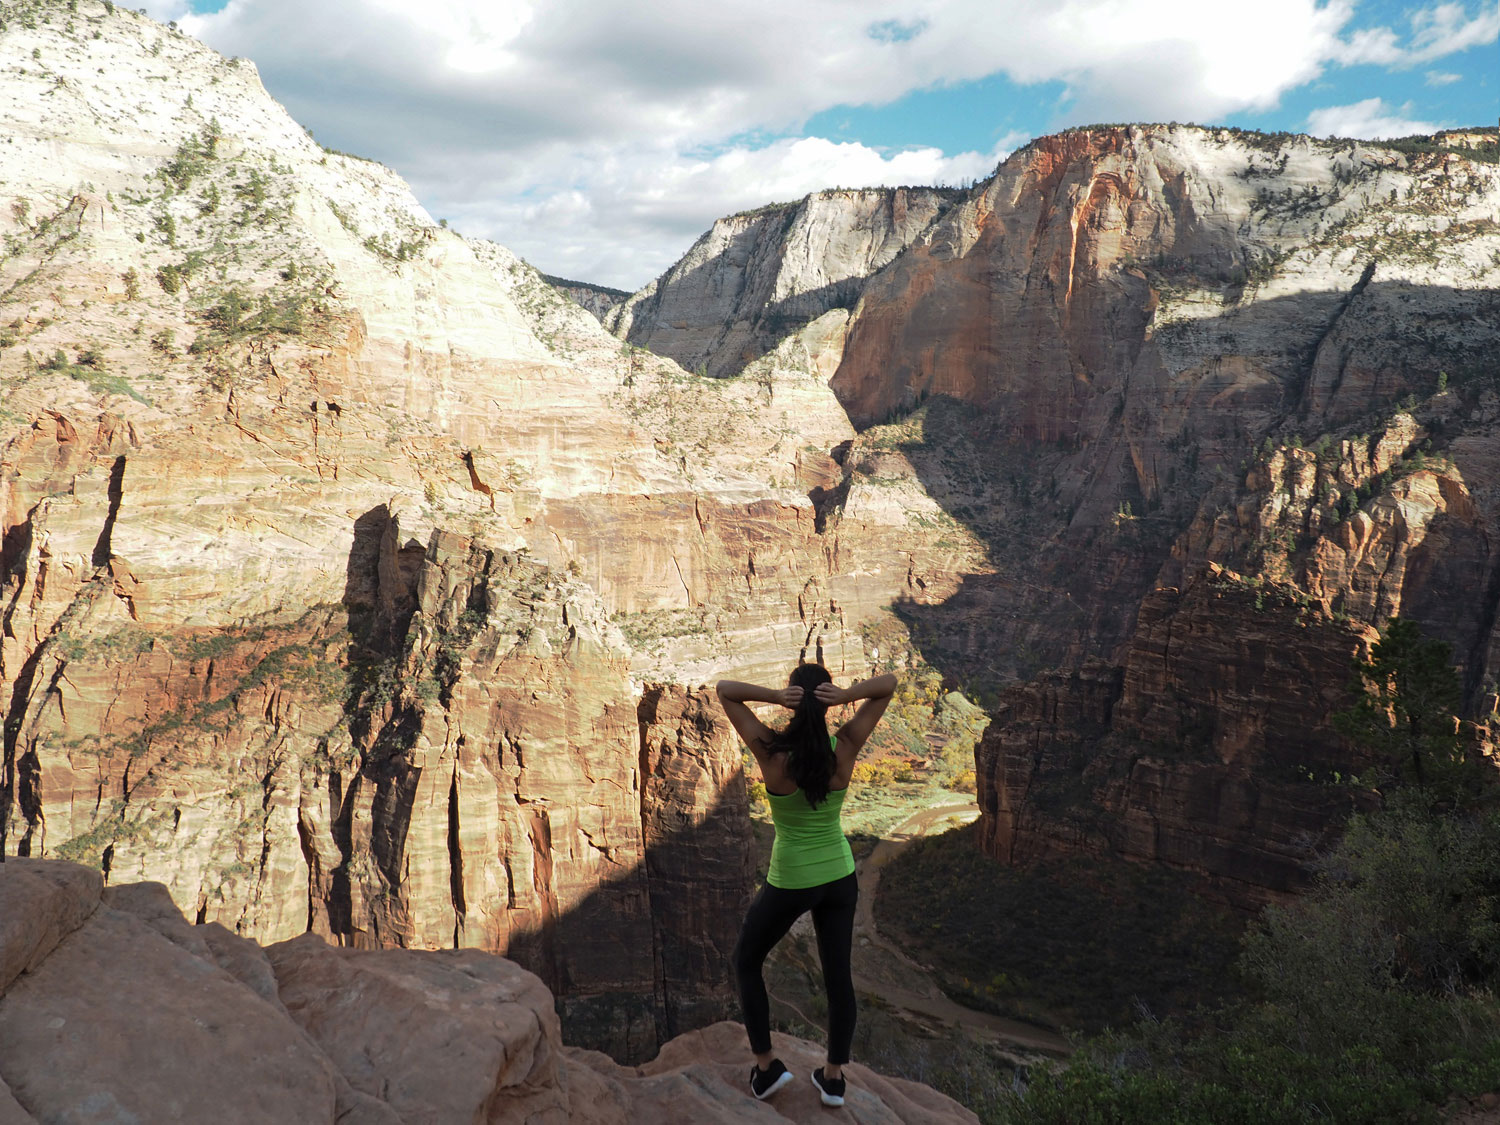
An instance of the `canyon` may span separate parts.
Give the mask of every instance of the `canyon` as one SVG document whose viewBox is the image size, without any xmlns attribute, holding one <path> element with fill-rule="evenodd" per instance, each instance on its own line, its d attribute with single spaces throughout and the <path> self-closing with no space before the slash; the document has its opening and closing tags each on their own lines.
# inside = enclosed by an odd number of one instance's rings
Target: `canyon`
<svg viewBox="0 0 1500 1125">
<path fill-rule="evenodd" d="M 625 300 L 575 284 L 583 308 L 505 248 L 439 226 L 388 168 L 323 149 L 265 92 L 253 68 L 125 9 L 81 0 L 74 15 L 37 3 L 10 5 L 0 32 L 0 235 L 0 700 L 4 700 L 0 857 L 86 864 L 113 888 L 157 883 L 192 927 L 353 966 L 384 951 L 497 953 L 560 1013 L 562 1038 L 633 1066 L 733 1011 L 727 958 L 755 870 L 742 755 L 704 684 L 719 676 L 772 681 L 799 659 L 821 659 L 838 678 L 930 665 L 994 714 L 976 761 L 984 848 L 1005 863 L 1089 850 L 1178 866 L 1247 908 L 1294 891 L 1360 794 L 1332 781 L 1363 764 L 1329 724 L 1348 699 L 1348 663 L 1398 613 L 1453 646 L 1473 718 L 1493 714 L 1500 600 L 1499 169 L 1463 153 L 1167 125 L 1080 129 L 1031 142 L 973 189 L 834 190 L 720 221 L 663 277 Z"/>
<path fill-rule="evenodd" d="M 899 503 L 871 502 L 832 537 L 810 492 L 839 478 L 831 451 L 854 430 L 808 361 L 819 339 L 791 338 L 734 386 L 693 378 L 670 361 L 624 345 L 502 247 L 464 240 L 435 224 L 387 168 L 323 151 L 263 90 L 252 68 L 126 10 L 84 3 L 70 31 L 50 5 L 8 11 L 4 30 L 6 254 L 0 274 L 3 567 L 0 692 L 5 701 L 0 853 L 86 861 L 114 880 L 160 881 L 187 915 L 268 944 L 309 930 L 346 946 L 471 947 L 514 956 L 554 990 L 571 1041 L 639 1061 L 670 1036 L 729 1010 L 728 952 L 753 873 L 740 751 L 698 685 L 715 675 L 778 676 L 803 653 L 845 673 L 862 666 L 860 631 L 923 568 L 941 569 L 953 552 Z"/>
<path fill-rule="evenodd" d="M 1500 565 L 1494 350 L 1500 330 L 1500 172 L 1463 148 L 1409 152 L 1372 145 L 1169 125 L 1074 130 L 1030 143 L 963 199 L 943 209 L 850 295 L 842 348 L 829 383 L 862 435 L 845 463 L 847 484 L 905 475 L 982 543 L 984 560 L 944 599 L 894 607 L 923 658 L 960 685 L 992 687 L 993 720 L 976 760 L 985 850 L 1011 864 L 1080 850 L 1168 864 L 1203 877 L 1205 889 L 1249 910 L 1300 888 L 1347 813 L 1374 798 L 1343 783 L 1373 764 L 1335 731 L 1331 716 L 1352 704 L 1350 665 L 1398 614 L 1449 645 L 1463 676 L 1477 742 L 1492 747 Z M 663 310 L 693 307 L 672 285 L 725 293 L 740 283 L 743 256 L 718 227 L 688 257 L 721 245 L 720 258 L 665 277 L 648 294 Z"/>
</svg>

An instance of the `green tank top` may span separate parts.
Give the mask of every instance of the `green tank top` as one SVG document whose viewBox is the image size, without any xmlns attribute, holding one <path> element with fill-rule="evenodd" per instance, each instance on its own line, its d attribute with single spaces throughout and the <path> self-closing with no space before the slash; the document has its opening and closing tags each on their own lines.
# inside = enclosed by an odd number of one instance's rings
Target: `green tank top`
<svg viewBox="0 0 1500 1125">
<path fill-rule="evenodd" d="M 775 833 L 767 882 L 772 886 L 783 889 L 802 889 L 838 880 L 854 872 L 855 864 L 851 849 L 841 830 L 840 816 L 847 789 L 830 791 L 826 800 L 813 809 L 799 788 L 789 795 L 768 794 Z"/>
</svg>

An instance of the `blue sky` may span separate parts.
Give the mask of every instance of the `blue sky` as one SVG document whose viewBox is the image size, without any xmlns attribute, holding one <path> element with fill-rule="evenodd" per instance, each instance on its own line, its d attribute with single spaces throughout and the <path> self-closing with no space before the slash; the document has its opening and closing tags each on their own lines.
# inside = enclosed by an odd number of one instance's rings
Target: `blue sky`
<svg viewBox="0 0 1500 1125">
<path fill-rule="evenodd" d="M 987 176 L 999 159 L 1031 136 L 1092 122 L 1171 120 L 1374 138 L 1464 124 L 1494 124 L 1500 109 L 1500 0 L 957 0 L 632 0 L 147 0 L 151 15 L 174 19 L 215 48 L 255 60 L 268 89 L 327 145 L 381 159 L 406 177 L 428 209 L 464 232 L 500 240 L 550 272 L 633 288 L 659 273 L 717 216 L 832 185 L 969 181 Z"/>
</svg>

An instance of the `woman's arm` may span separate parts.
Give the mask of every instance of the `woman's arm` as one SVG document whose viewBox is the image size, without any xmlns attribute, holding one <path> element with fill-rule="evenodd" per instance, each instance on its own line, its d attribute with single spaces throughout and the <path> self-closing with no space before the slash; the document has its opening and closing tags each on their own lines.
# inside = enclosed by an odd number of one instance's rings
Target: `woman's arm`
<svg viewBox="0 0 1500 1125">
<path fill-rule="evenodd" d="M 890 672 L 841 689 L 832 684 L 819 685 L 815 690 L 816 697 L 830 706 L 864 700 L 853 717 L 838 729 L 836 749 L 840 759 L 840 767 L 852 768 L 852 763 L 882 717 L 898 683 L 897 677 Z"/>
<path fill-rule="evenodd" d="M 797 687 L 773 688 L 735 681 L 722 680 L 717 683 L 716 692 L 728 718 L 738 734 L 764 769 L 764 756 L 768 749 L 773 733 L 745 704 L 753 702 L 773 703 L 794 709 L 801 700 L 803 690 Z"/>
</svg>

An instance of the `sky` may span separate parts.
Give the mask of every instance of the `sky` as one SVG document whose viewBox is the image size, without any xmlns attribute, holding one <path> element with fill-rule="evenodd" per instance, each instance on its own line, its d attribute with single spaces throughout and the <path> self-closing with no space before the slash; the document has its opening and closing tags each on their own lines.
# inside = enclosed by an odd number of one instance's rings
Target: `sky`
<svg viewBox="0 0 1500 1125">
<path fill-rule="evenodd" d="M 325 146 L 379 160 L 403 175 L 428 211 L 462 233 L 500 241 L 546 273 L 633 290 L 667 269 L 717 217 L 835 186 L 965 184 L 988 177 L 1000 160 L 1029 139 L 1077 124 L 1171 120 L 1374 139 L 1496 121 L 1500 111 L 1500 0 L 753 0 L 144 0 L 152 17 L 177 24 L 224 54 L 253 59 L 268 90 Z"/>
</svg>

